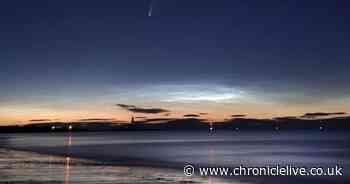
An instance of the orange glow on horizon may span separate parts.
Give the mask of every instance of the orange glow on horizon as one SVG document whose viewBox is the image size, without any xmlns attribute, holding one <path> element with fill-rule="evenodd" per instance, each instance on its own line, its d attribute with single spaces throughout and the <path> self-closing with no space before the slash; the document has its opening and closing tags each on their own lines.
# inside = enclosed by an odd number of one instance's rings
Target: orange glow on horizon
<svg viewBox="0 0 350 184">
<path fill-rule="evenodd" d="M 4 126 L 9 125 L 22 125 L 34 123 L 53 122 L 61 122 L 66 123 L 79 122 L 83 119 L 87 119 L 91 118 L 96 119 L 113 119 L 113 122 L 117 123 L 130 122 L 131 117 L 144 116 L 148 118 L 182 118 L 186 114 L 192 114 L 209 113 L 205 115 L 200 115 L 200 118 L 216 121 L 220 121 L 232 118 L 231 116 L 235 114 L 243 114 L 247 118 L 269 119 L 277 117 L 296 116 L 300 116 L 308 112 L 348 112 L 343 109 L 348 109 L 346 106 L 337 104 L 332 105 L 326 104 L 321 105 L 316 108 L 312 105 L 292 105 L 268 104 L 224 104 L 214 104 L 189 103 L 183 104 L 172 103 L 166 104 L 158 103 L 154 103 L 154 107 L 162 107 L 169 110 L 171 115 L 167 116 L 166 113 L 152 114 L 146 114 L 129 112 L 123 109 L 119 109 L 111 105 L 104 105 L 100 107 L 88 108 L 83 108 L 74 110 L 58 109 L 44 109 L 32 110 L 35 108 L 27 107 L 21 107 L 15 106 L 11 108 L 0 107 L 0 125 Z M 49 121 L 30 121 L 33 120 L 40 120 L 40 119 Z"/>
</svg>

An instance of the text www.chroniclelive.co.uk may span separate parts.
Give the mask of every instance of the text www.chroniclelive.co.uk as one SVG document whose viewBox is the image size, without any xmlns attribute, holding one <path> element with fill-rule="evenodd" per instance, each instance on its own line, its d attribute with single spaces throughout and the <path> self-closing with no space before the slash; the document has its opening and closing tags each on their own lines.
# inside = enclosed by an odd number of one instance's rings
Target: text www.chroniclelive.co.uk
<svg viewBox="0 0 350 184">
<path fill-rule="evenodd" d="M 343 176 L 343 168 L 337 165 L 334 167 L 313 167 L 309 168 L 305 167 L 295 167 L 291 165 L 282 166 L 278 165 L 274 166 L 258 167 L 248 167 L 242 166 L 230 168 L 228 167 L 200 167 L 196 168 L 192 165 L 185 165 L 184 168 L 184 174 L 187 176 L 199 175 L 200 176 Z"/>
</svg>

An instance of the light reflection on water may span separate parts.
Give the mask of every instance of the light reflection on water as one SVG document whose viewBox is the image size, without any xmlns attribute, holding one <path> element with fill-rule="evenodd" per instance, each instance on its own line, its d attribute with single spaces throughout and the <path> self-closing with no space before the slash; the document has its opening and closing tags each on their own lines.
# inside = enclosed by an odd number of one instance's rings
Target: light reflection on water
<svg viewBox="0 0 350 184">
<path fill-rule="evenodd" d="M 349 151 L 348 144 L 349 138 L 347 134 L 343 134 L 328 132 L 288 132 L 276 134 L 272 133 L 242 133 L 222 132 L 213 134 L 209 136 L 207 132 L 203 133 L 186 132 L 182 133 L 157 132 L 113 133 L 71 133 L 59 134 L 14 134 L 8 136 L 9 147 L 50 154 L 61 155 L 61 157 L 39 155 L 26 152 L 2 151 L 0 157 L 4 158 L 0 164 L 0 183 L 11 181 L 29 181 L 34 179 L 38 183 L 63 183 L 67 184 L 82 183 L 178 183 L 225 183 L 225 180 L 216 178 L 186 178 L 181 171 L 168 169 L 157 169 L 149 167 L 123 167 L 107 165 L 75 158 L 87 158 L 91 157 L 99 161 L 121 160 L 126 161 L 125 156 L 150 160 L 155 164 L 157 160 L 181 163 L 188 162 L 195 165 L 202 164 L 225 166 L 237 166 L 241 164 L 250 164 L 254 166 L 277 163 L 281 164 L 293 162 L 303 166 L 328 165 L 333 166 L 337 163 L 347 167 L 350 162 L 348 155 Z M 3 167 L 10 163 L 9 168 Z M 228 183 L 234 183 L 231 179 Z"/>
<path fill-rule="evenodd" d="M 72 134 L 69 133 L 68 135 L 67 144 L 66 143 L 67 149 L 67 156 L 65 157 L 65 161 L 64 178 L 64 184 L 70 184 L 70 159 L 71 161 L 70 154 L 70 148 L 72 145 Z"/>
<path fill-rule="evenodd" d="M 180 165 L 189 162 L 193 164 L 228 166 L 244 164 L 246 165 L 261 166 L 268 164 L 276 164 L 289 163 L 303 165 L 312 165 L 319 164 L 332 166 L 340 161 L 344 165 L 350 165 L 349 157 L 345 156 L 350 152 L 348 145 L 349 136 L 335 132 L 283 132 L 276 134 L 275 132 L 259 133 L 219 132 L 208 136 L 208 132 L 144 132 L 90 133 L 73 133 L 56 134 L 38 134 L 10 135 L 9 142 L 10 147 L 36 151 L 43 153 L 60 155 L 83 158 L 92 158 L 101 161 L 117 161 L 126 162 L 125 158 L 137 159 L 138 158 L 155 163 L 159 161 L 180 163 Z"/>
<path fill-rule="evenodd" d="M 0 149 L 0 184 L 30 183 L 33 184 L 53 184 L 57 183 L 72 184 L 80 183 L 89 184 L 108 184 L 131 183 L 148 183 L 152 184 L 163 183 L 225 183 L 227 182 L 218 178 L 187 178 L 180 172 L 168 169 L 160 169 L 136 167 L 125 167 L 106 165 L 101 164 L 86 160 L 75 159 L 70 157 L 60 157 L 35 154 L 31 153 Z"/>
<path fill-rule="evenodd" d="M 64 174 L 65 172 L 64 182 L 65 184 L 69 184 L 70 182 L 70 159 L 71 159 L 70 157 L 66 157 L 65 166 L 65 170 Z"/>
<path fill-rule="evenodd" d="M 89 184 L 98 184 L 139 183 L 153 183 L 151 184 L 164 183 L 232 183 L 233 181 L 226 182 L 225 180 L 217 178 L 207 178 L 185 177 L 181 171 L 169 169 L 160 169 L 140 167 L 132 167 L 107 165 L 93 161 L 72 158 L 70 154 L 73 143 L 73 134 L 67 134 L 67 136 L 64 140 L 64 148 L 66 153 L 64 157 L 39 154 L 0 148 L 0 184 L 30 183 L 33 184 L 53 184 L 57 183 L 72 184 L 80 183 Z"/>
</svg>

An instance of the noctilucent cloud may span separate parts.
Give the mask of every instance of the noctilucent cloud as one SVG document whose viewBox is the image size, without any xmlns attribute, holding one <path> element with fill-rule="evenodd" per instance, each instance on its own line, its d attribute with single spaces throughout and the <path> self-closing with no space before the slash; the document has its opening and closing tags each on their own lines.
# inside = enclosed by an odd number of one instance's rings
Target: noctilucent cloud
<svg viewBox="0 0 350 184">
<path fill-rule="evenodd" d="M 141 108 L 153 108 L 166 109 L 169 113 L 149 113 L 140 115 L 150 117 L 181 117 L 185 114 L 194 113 L 208 113 L 205 118 L 220 119 L 230 118 L 232 114 L 245 114 L 249 117 L 264 118 L 301 115 L 310 112 L 349 112 L 350 106 L 350 51 L 349 1 L 283 1 L 271 0 L 267 1 L 251 0 L 242 1 L 222 0 L 175 0 L 159 1 L 140 0 L 96 1 L 89 0 L 65 1 L 36 1 L 14 0 L 1 3 L 0 9 L 0 124 L 26 123 L 34 119 L 47 119 L 65 121 L 93 118 L 111 118 L 119 120 L 128 120 L 137 113 L 128 111 L 115 104 L 125 104 Z"/>
</svg>

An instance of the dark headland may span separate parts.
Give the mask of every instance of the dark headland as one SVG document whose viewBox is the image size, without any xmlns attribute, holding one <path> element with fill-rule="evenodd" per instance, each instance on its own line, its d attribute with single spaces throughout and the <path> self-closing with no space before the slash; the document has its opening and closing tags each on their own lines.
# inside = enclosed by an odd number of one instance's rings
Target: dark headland
<svg viewBox="0 0 350 184">
<path fill-rule="evenodd" d="M 270 119 L 237 118 L 230 119 L 225 121 L 209 123 L 206 119 L 193 118 L 171 119 L 157 119 L 157 123 L 153 123 L 148 120 L 134 122 L 132 123 L 127 122 L 121 123 L 123 122 L 118 123 L 106 121 L 90 122 L 45 122 L 20 125 L 0 126 L 0 132 L 3 133 L 32 132 L 59 132 L 72 131 L 76 132 L 93 131 L 135 131 L 158 130 L 167 130 L 171 131 L 178 130 L 189 130 L 193 131 L 200 130 L 210 130 L 210 126 L 214 130 L 231 130 L 235 131 L 254 130 L 275 130 L 273 131 L 316 129 L 321 131 L 326 130 L 337 130 L 350 129 L 350 116 L 345 117 L 339 117 L 320 119 L 306 119 L 291 117 L 285 117 Z"/>
</svg>

